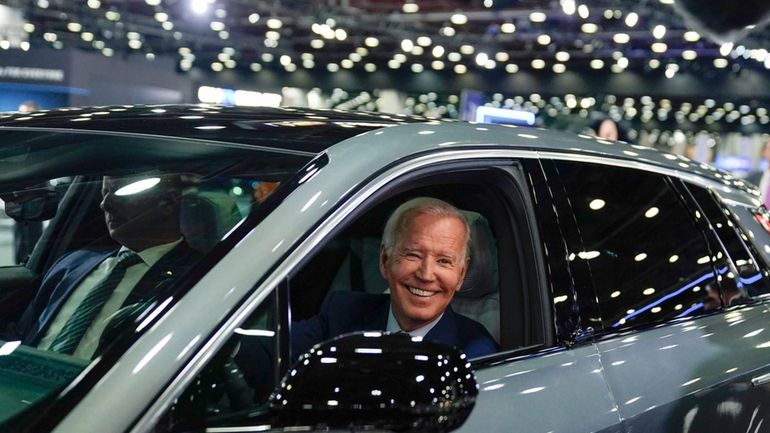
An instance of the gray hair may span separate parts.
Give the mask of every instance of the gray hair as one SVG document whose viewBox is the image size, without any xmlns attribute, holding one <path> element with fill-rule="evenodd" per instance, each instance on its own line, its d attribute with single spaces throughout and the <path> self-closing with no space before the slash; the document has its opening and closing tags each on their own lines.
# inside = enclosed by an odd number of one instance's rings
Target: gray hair
<svg viewBox="0 0 770 433">
<path fill-rule="evenodd" d="M 444 201 L 430 197 L 418 197 L 407 201 L 402 204 L 395 210 L 386 223 L 382 238 L 381 245 L 385 252 L 390 255 L 399 238 L 406 228 L 409 221 L 416 215 L 423 214 L 445 217 L 451 217 L 459 219 L 463 224 L 465 228 L 464 257 L 467 259 L 469 255 L 469 248 L 471 237 L 470 226 L 463 212 L 454 206 Z"/>
</svg>

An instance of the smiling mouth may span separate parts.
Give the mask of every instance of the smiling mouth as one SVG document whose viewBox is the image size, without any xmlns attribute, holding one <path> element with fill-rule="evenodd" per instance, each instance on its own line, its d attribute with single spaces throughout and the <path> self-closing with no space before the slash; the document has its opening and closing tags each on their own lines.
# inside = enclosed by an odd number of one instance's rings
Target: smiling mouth
<svg viewBox="0 0 770 433">
<path fill-rule="evenodd" d="M 414 287 L 407 287 L 408 291 L 412 294 L 416 296 L 423 297 L 430 297 L 436 294 L 438 292 L 433 292 L 419 289 Z"/>
</svg>

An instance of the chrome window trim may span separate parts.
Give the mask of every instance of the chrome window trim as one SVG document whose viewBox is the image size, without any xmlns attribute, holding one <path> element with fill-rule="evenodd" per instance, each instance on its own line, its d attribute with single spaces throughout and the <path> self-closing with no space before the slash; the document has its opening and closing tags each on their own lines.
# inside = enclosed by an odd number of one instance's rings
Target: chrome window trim
<svg viewBox="0 0 770 433">
<path fill-rule="evenodd" d="M 385 186 L 411 171 L 418 170 L 434 164 L 466 160 L 495 159 L 546 159 L 593 163 L 638 169 L 645 171 L 674 176 L 706 186 L 725 188 L 723 184 L 700 176 L 643 162 L 620 160 L 613 157 L 590 156 L 548 151 L 496 148 L 498 149 L 479 149 L 457 148 L 452 150 L 446 149 L 419 156 L 388 169 L 351 196 L 343 203 L 295 248 L 245 301 L 196 352 L 177 376 L 166 386 L 129 431 L 133 433 L 143 433 L 151 431 L 157 421 L 175 398 L 179 396 L 192 381 L 197 374 L 230 337 L 235 330 L 302 260 L 326 238 L 333 230 L 365 201 Z"/>
</svg>

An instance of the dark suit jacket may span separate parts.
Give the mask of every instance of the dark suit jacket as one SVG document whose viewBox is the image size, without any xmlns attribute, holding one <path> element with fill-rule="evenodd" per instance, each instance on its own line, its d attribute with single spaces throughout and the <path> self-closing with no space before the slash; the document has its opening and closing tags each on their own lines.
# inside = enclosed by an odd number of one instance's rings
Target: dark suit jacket
<svg viewBox="0 0 770 433">
<path fill-rule="evenodd" d="M 319 313 L 310 319 L 292 324 L 292 349 L 294 358 L 306 351 L 315 344 L 341 334 L 359 331 L 381 331 L 386 329 L 390 302 L 390 296 L 386 294 L 370 294 L 358 292 L 332 291 L 326 298 Z M 486 329 L 478 322 L 453 312 L 450 305 L 445 311 L 441 319 L 426 335 L 425 339 L 461 349 L 470 358 L 491 354 L 497 352 L 497 345 Z"/>
<path fill-rule="evenodd" d="M 115 248 L 106 249 L 102 248 L 77 250 L 62 256 L 44 276 L 41 286 L 32 302 L 27 308 L 19 321 L 8 329 L 4 336 L 5 339 L 21 339 L 25 345 L 37 345 L 67 299 L 84 278 L 89 274 L 105 259 L 117 253 Z M 173 281 L 174 277 L 183 273 L 197 262 L 200 255 L 183 241 L 166 254 L 146 272 L 131 292 L 122 306 L 138 304 L 144 302 L 158 294 Z"/>
</svg>

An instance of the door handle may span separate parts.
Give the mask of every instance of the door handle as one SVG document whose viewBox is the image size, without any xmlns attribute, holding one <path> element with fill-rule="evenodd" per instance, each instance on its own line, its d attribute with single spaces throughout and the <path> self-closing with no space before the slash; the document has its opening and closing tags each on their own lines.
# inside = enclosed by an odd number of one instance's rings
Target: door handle
<svg viewBox="0 0 770 433">
<path fill-rule="evenodd" d="M 770 373 L 766 373 L 758 376 L 753 377 L 751 380 L 753 386 L 756 387 L 760 386 L 769 382 L 770 382 Z"/>
</svg>

